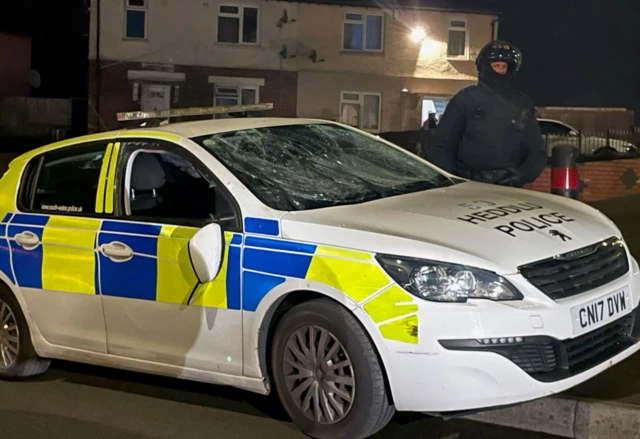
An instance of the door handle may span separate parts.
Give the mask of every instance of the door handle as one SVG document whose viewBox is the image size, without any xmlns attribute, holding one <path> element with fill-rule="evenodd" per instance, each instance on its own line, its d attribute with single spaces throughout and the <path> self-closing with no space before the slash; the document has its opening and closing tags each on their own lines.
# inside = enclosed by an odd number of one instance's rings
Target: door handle
<svg viewBox="0 0 640 439">
<path fill-rule="evenodd" d="M 25 231 L 15 235 L 14 238 L 17 244 L 26 249 L 29 250 L 35 249 L 40 243 L 40 239 L 36 234 L 30 231 Z"/>
<path fill-rule="evenodd" d="M 129 260 L 133 257 L 133 250 L 127 245 L 121 242 L 115 241 L 110 243 L 101 245 L 99 248 L 101 253 L 105 256 L 111 260 L 115 262 L 125 262 Z"/>
</svg>

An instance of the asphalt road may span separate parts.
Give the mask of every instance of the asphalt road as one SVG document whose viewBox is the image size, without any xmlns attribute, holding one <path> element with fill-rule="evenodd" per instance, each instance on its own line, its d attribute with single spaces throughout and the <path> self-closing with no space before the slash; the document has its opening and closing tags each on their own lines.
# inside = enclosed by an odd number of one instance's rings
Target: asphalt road
<svg viewBox="0 0 640 439">
<path fill-rule="evenodd" d="M 233 389 L 76 364 L 56 362 L 48 373 L 34 380 L 15 382 L 0 382 L 0 439 L 56 439 L 60 438 L 125 439 L 177 438 L 184 439 L 224 439 L 258 437 L 262 439 L 300 439 L 305 438 L 288 420 L 277 402 L 272 398 Z M 377 435 L 376 439 L 396 438 L 437 439 L 553 439 L 556 437 L 530 433 L 466 421 L 446 421 L 421 415 L 399 414 L 385 430 Z"/>
</svg>

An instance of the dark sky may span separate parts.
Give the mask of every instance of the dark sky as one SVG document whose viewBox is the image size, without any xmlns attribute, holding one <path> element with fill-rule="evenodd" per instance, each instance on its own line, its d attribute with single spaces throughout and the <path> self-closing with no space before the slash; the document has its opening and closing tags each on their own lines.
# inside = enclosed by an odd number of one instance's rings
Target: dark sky
<svg viewBox="0 0 640 439">
<path fill-rule="evenodd" d="M 640 89 L 638 75 L 640 68 L 640 32 L 636 28 L 640 14 L 640 0 L 410 0 L 427 4 L 431 2 L 458 4 L 465 2 L 477 8 L 502 10 L 503 16 L 500 25 L 500 37 L 520 47 L 524 54 L 524 61 L 518 82 L 521 89 L 540 105 L 611 106 L 631 108 L 640 113 Z M 61 97 L 78 97 L 86 94 L 87 44 L 86 29 L 88 21 L 87 0 L 23 0 L 7 2 L 0 17 L 0 28 L 27 32 L 34 36 L 33 66 L 42 72 L 43 86 L 38 95 Z"/>
</svg>

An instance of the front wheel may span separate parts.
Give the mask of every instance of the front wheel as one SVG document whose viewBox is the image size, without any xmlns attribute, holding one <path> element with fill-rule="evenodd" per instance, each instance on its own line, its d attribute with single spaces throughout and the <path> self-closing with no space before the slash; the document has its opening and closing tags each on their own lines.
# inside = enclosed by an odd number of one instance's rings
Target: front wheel
<svg viewBox="0 0 640 439">
<path fill-rule="evenodd" d="M 289 310 L 278 324 L 273 339 L 271 363 L 275 387 L 283 406 L 296 425 L 306 434 L 317 439 L 358 439 L 367 438 L 383 428 L 393 416 L 395 409 L 390 402 L 383 370 L 375 348 L 362 326 L 345 308 L 327 299 L 321 299 L 304 303 Z"/>
</svg>

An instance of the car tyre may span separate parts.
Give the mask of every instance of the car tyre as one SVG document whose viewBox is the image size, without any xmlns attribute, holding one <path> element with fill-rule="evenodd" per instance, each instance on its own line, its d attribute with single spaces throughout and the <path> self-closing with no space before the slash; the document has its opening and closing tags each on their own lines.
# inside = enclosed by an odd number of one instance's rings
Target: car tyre
<svg viewBox="0 0 640 439">
<path fill-rule="evenodd" d="M 34 376 L 42 374 L 48 370 L 51 360 L 39 358 L 33 346 L 28 325 L 19 303 L 11 291 L 6 287 L 0 287 L 0 379 L 16 379 Z"/>
<path fill-rule="evenodd" d="M 318 299 L 301 304 L 289 310 L 278 323 L 273 337 L 271 361 L 271 369 L 277 394 L 286 411 L 295 424 L 307 435 L 317 439 L 356 439 L 367 438 L 384 428 L 395 414 L 395 408 L 390 400 L 384 371 L 376 349 L 362 326 L 350 312 L 340 305 L 328 299 Z"/>
</svg>

